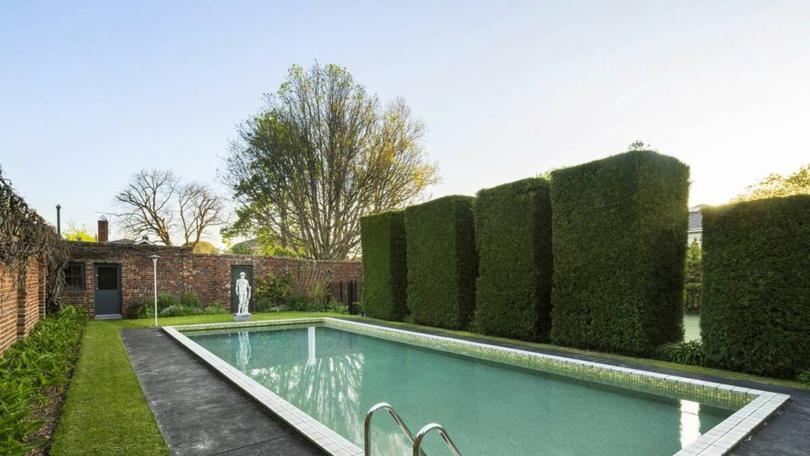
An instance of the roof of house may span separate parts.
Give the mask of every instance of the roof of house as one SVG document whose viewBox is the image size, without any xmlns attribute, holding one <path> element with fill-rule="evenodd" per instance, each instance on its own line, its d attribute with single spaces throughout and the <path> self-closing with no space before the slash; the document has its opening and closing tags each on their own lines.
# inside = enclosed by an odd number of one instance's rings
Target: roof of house
<svg viewBox="0 0 810 456">
<path fill-rule="evenodd" d="M 701 206 L 696 206 L 698 207 L 691 208 L 689 212 L 688 223 L 688 232 L 702 232 L 702 219 Z"/>
</svg>

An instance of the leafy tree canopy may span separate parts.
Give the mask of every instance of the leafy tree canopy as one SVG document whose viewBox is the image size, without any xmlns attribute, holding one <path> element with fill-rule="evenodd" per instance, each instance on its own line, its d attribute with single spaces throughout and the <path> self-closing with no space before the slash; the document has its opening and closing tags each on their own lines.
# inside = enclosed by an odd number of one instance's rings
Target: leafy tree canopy
<svg viewBox="0 0 810 456">
<path fill-rule="evenodd" d="M 64 231 L 63 236 L 65 240 L 72 241 L 92 242 L 96 242 L 96 235 L 92 233 L 88 230 L 87 226 L 83 224 L 81 227 L 77 227 L 77 226 L 73 224 L 69 224 L 68 228 Z"/>
<path fill-rule="evenodd" d="M 773 197 L 781 197 L 804 194 L 810 194 L 810 164 L 807 164 L 792 174 L 785 176 L 775 173 L 769 175 L 759 182 L 746 188 L 746 191 L 733 199 L 733 202 L 737 202 L 754 200 Z"/>
<path fill-rule="evenodd" d="M 422 145 L 423 124 L 413 119 L 409 108 L 402 99 L 397 99 L 384 106 L 342 67 L 335 65 L 320 66 L 316 64 L 308 70 L 296 65 L 289 70 L 287 78 L 276 93 L 267 96 L 267 107 L 244 123 L 227 159 L 224 180 L 231 189 L 236 203 L 237 220 L 225 230 L 224 235 L 245 235 L 274 240 L 273 245 L 319 259 L 341 259 L 356 253 L 359 243 L 360 217 L 366 214 L 401 207 L 420 198 L 428 187 L 438 181 L 437 167 L 427 161 Z"/>
</svg>

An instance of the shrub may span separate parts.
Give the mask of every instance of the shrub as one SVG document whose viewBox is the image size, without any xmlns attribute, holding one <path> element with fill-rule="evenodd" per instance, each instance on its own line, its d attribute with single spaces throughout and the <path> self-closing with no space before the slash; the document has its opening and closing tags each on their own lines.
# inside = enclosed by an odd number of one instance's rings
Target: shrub
<svg viewBox="0 0 810 456">
<path fill-rule="evenodd" d="M 290 279 L 289 274 L 280 275 L 276 275 L 271 272 L 269 272 L 257 280 L 253 289 L 256 301 L 256 307 L 258 311 L 265 312 L 277 307 L 286 305 L 290 294 Z"/>
<path fill-rule="evenodd" d="M 477 272 L 477 257 L 474 238 L 474 222 L 472 208 L 474 198 L 466 196 L 449 196 L 406 208 L 405 220 L 407 243 L 407 299 L 408 307 L 416 323 L 452 329 L 464 328 L 471 317 L 475 307 L 475 280 Z"/>
<path fill-rule="evenodd" d="M 407 313 L 407 256 L 404 211 L 390 211 L 366 216 L 361 219 L 361 228 L 364 298 L 364 311 L 368 316 L 387 320 L 402 321 Z"/>
<path fill-rule="evenodd" d="M 27 338 L 12 345 L 0 359 L 0 429 L 0 454 L 25 454 L 30 450 L 41 445 L 43 441 L 28 441 L 27 437 L 40 428 L 43 423 L 29 419 L 35 405 L 54 400 L 52 396 L 46 394 L 47 390 L 54 387 L 63 388 L 67 383 L 78 356 L 84 324 L 88 318 L 86 312 L 76 307 L 69 306 L 39 322 Z"/>
<path fill-rule="evenodd" d="M 551 241 L 551 213 L 548 181 L 540 178 L 531 178 L 479 191 L 474 206 L 476 244 L 479 256 L 479 271 L 476 287 L 476 300 L 475 323 L 476 329 L 487 334 L 531 340 L 546 339 L 550 328 L 550 301 L 552 268 Z"/>
<path fill-rule="evenodd" d="M 708 362 L 713 366 L 759 374 L 792 378 L 801 370 L 810 368 L 810 274 L 810 195 L 765 199 L 703 210 L 704 290 L 701 324 L 702 338 Z"/>
<path fill-rule="evenodd" d="M 797 381 L 808 384 L 810 384 L 810 370 L 808 370 L 801 372 L 797 377 Z"/>
<path fill-rule="evenodd" d="M 551 189 L 553 253 L 552 340 L 558 344 L 630 354 L 644 354 L 665 343 L 681 341 L 683 334 L 683 306 L 684 260 L 687 232 L 688 167 L 675 159 L 649 151 L 633 151 L 589 163 L 552 172 Z"/>
<path fill-rule="evenodd" d="M 171 317 L 200 314 L 201 310 L 193 307 L 188 307 L 178 304 L 167 307 L 159 312 L 159 317 Z"/>
<path fill-rule="evenodd" d="M 158 313 L 162 312 L 165 309 L 169 307 L 175 306 L 181 304 L 178 298 L 172 295 L 164 293 L 158 294 Z"/>
<path fill-rule="evenodd" d="M 208 315 L 221 314 L 230 313 L 223 308 L 221 304 L 215 302 L 206 306 L 202 309 L 202 313 Z"/>
<path fill-rule="evenodd" d="M 705 358 L 701 341 L 690 341 L 665 344 L 658 348 L 656 357 L 662 360 L 681 364 L 703 366 Z"/>
<path fill-rule="evenodd" d="M 202 303 L 199 297 L 198 297 L 193 293 L 189 292 L 182 295 L 179 300 L 179 304 L 184 307 L 191 308 L 195 308 L 199 309 L 202 308 Z"/>
<path fill-rule="evenodd" d="M 686 312 L 695 314 L 699 312 L 702 299 L 702 277 L 703 273 L 702 262 L 702 249 L 699 243 L 695 239 L 688 247 L 686 252 L 685 271 L 684 299 Z"/>
</svg>

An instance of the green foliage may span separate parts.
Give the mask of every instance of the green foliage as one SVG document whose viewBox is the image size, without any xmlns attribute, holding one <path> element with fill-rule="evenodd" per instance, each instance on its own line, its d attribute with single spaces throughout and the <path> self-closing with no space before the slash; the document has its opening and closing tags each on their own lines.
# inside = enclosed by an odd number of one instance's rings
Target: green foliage
<svg viewBox="0 0 810 456">
<path fill-rule="evenodd" d="M 794 173 L 787 176 L 783 176 L 777 173 L 771 174 L 758 183 L 748 187 L 745 192 L 734 199 L 734 202 L 749 201 L 758 199 L 789 196 L 796 195 L 810 195 L 810 164 L 807 164 Z"/>
<path fill-rule="evenodd" d="M 193 253 L 198 254 L 219 254 L 219 249 L 211 243 L 207 241 L 203 241 L 201 240 L 196 243 L 193 248 Z M 192 244 L 184 244 L 184 248 L 189 246 Z"/>
<path fill-rule="evenodd" d="M 390 211 L 371 215 L 361 218 L 362 259 L 363 263 L 364 311 L 370 317 L 388 320 L 402 321 L 407 313 L 407 255 L 404 211 Z"/>
<path fill-rule="evenodd" d="M 180 305 L 185 307 L 202 308 L 202 303 L 199 297 L 193 293 L 189 292 L 182 295 L 179 300 Z"/>
<path fill-rule="evenodd" d="M 297 65 L 290 68 L 287 78 L 276 93 L 267 98 L 267 107 L 242 125 L 226 164 L 225 179 L 237 202 L 235 223 L 226 231 L 246 235 L 262 235 L 278 239 L 281 246 L 305 252 L 307 256 L 319 259 L 343 259 L 356 252 L 360 239 L 359 218 L 364 215 L 404 206 L 418 197 L 439 178 L 436 167 L 428 161 L 422 146 L 423 124 L 415 120 L 402 98 L 385 104 L 359 84 L 346 69 L 337 65 L 316 65 L 307 70 Z"/>
<path fill-rule="evenodd" d="M 553 251 L 552 339 L 556 344 L 631 354 L 647 353 L 661 344 L 680 341 L 683 336 L 683 307 L 684 261 L 687 232 L 688 167 L 676 159 L 648 151 L 633 151 L 573 167 L 552 172 L 551 189 Z"/>
<path fill-rule="evenodd" d="M 690 341 L 664 344 L 657 349 L 656 357 L 662 360 L 681 364 L 701 366 L 705 365 L 705 357 L 702 345 L 700 341 Z"/>
<path fill-rule="evenodd" d="M 96 242 L 96 236 L 90 232 L 84 223 L 81 227 L 70 224 L 63 234 L 63 239 L 70 241 Z"/>
<path fill-rule="evenodd" d="M 464 328 L 472 316 L 475 306 L 475 282 L 478 266 L 478 262 L 474 238 L 473 197 L 453 195 L 441 198 L 422 204 L 408 207 L 405 211 L 405 222 L 407 242 L 407 304 L 414 321 L 419 324 L 453 329 Z"/>
<path fill-rule="evenodd" d="M 256 307 L 258 311 L 263 312 L 269 311 L 275 308 L 286 306 L 290 295 L 290 274 L 276 275 L 269 271 L 266 275 L 258 278 L 255 282 L 253 290 L 256 302 Z"/>
<path fill-rule="evenodd" d="M 702 248 L 696 239 L 688 247 L 686 251 L 684 296 L 685 308 L 686 312 L 691 313 L 699 313 L 702 296 L 703 269 L 702 264 Z"/>
<path fill-rule="evenodd" d="M 476 300 L 475 323 L 478 330 L 486 334 L 530 340 L 547 339 L 550 327 L 552 259 L 551 232 L 551 212 L 548 181 L 540 178 L 531 178 L 479 191 L 475 203 L 475 233 L 479 259 L 479 271 L 476 287 Z"/>
<path fill-rule="evenodd" d="M 810 370 L 808 370 L 801 372 L 797 377 L 797 381 L 808 384 L 810 384 Z"/>
<path fill-rule="evenodd" d="M 56 314 L 41 321 L 27 338 L 12 345 L 0 359 L 0 455 L 23 455 L 45 442 L 39 441 L 27 441 L 26 437 L 40 428 L 42 423 L 28 419 L 34 406 L 48 400 L 47 390 L 53 387 L 66 385 L 72 369 L 78 357 L 83 327 L 87 319 L 86 313 L 75 307 L 66 307 Z"/>
<path fill-rule="evenodd" d="M 803 369 L 810 369 L 810 290 L 808 283 L 810 263 L 810 194 L 781 198 L 764 199 L 703 210 L 704 287 L 703 306 L 701 310 L 701 332 L 709 365 L 758 374 L 790 378 Z"/>
<path fill-rule="evenodd" d="M 165 293 L 158 296 L 158 315 L 161 317 L 166 317 L 207 314 L 211 315 L 229 313 L 220 304 L 215 302 L 205 305 L 198 296 L 193 293 L 189 292 L 178 297 Z M 147 298 L 143 298 L 136 301 L 128 306 L 127 314 L 129 318 L 154 318 L 154 303 L 152 299 Z"/>
</svg>

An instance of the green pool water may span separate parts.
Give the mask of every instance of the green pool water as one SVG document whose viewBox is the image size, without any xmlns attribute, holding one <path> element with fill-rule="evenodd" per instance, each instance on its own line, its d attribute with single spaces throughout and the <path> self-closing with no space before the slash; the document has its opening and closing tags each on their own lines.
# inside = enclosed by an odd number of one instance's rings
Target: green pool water
<svg viewBox="0 0 810 456">
<path fill-rule="evenodd" d="M 394 406 L 414 432 L 430 421 L 444 425 L 464 455 L 672 455 L 734 412 L 684 400 L 678 400 L 575 380 L 560 376 L 525 370 L 324 327 L 294 329 L 237 331 L 224 333 L 186 333 L 194 341 L 357 445 L 363 447 L 363 415 L 376 403 L 386 401 Z M 410 455 L 409 442 L 386 413 L 379 413 L 374 420 L 373 447 L 376 455 Z M 430 455 L 449 454 L 436 434 L 426 439 L 425 451 Z"/>
</svg>

